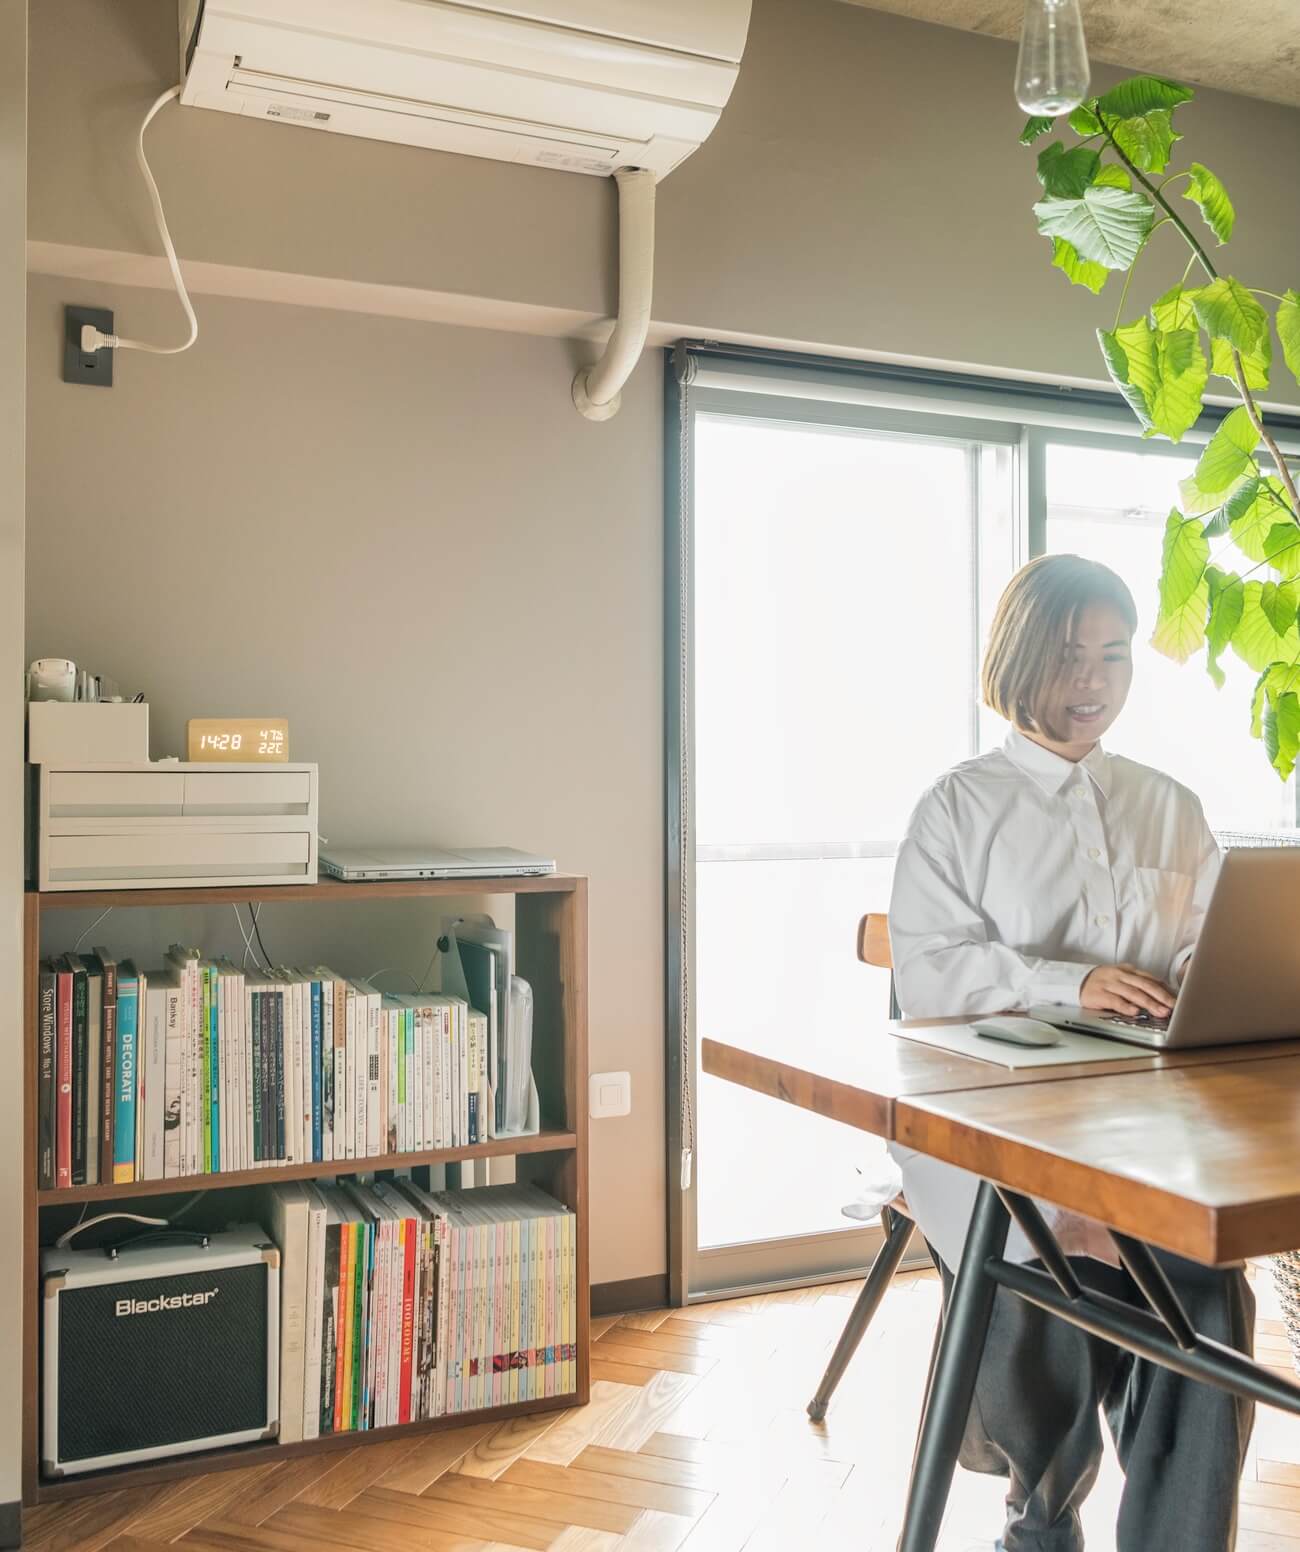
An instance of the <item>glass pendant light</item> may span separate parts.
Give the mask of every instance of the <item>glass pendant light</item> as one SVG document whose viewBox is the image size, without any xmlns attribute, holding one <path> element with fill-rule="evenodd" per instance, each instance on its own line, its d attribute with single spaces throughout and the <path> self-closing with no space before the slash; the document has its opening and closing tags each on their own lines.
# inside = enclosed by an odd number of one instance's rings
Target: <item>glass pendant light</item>
<svg viewBox="0 0 1300 1552">
<path fill-rule="evenodd" d="M 1015 93 L 1018 103 L 1028 114 L 1055 117 L 1069 113 L 1083 101 L 1089 87 L 1089 68 L 1079 0 L 1027 0 L 1016 75 Z"/>
</svg>

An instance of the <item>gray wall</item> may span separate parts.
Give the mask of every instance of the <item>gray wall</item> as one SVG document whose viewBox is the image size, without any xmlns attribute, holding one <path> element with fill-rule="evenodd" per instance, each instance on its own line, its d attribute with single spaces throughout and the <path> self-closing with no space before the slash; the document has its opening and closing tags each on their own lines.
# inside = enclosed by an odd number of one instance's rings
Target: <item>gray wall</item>
<svg viewBox="0 0 1300 1552">
<path fill-rule="evenodd" d="M 290 716 L 296 753 L 321 761 L 324 832 L 476 839 L 547 848 L 592 879 L 592 1063 L 634 1072 L 634 1115 L 593 1127 L 593 1276 L 605 1281 L 663 1271 L 660 414 L 658 361 L 643 363 L 614 422 L 588 426 L 568 404 L 572 343 L 202 297 L 199 347 L 177 359 L 122 358 L 111 394 L 58 382 L 59 304 L 107 300 L 123 332 L 175 339 L 180 313 L 165 293 L 43 278 L 32 287 L 29 650 L 83 656 L 150 690 L 159 752 L 174 747 L 187 714 L 261 708 Z M 655 318 L 671 328 L 1061 377 L 1097 377 L 1094 325 L 1112 319 L 1115 297 L 1094 301 L 1051 271 L 1028 209 L 1038 189 L 1011 98 L 1012 46 L 824 0 L 759 0 L 736 94 L 711 140 L 660 188 Z M 151 153 L 182 259 L 289 277 L 323 277 L 460 296 L 467 320 L 485 302 L 604 316 L 615 303 L 613 197 L 599 181 L 167 108 L 151 131 Z M 176 76 L 173 0 L 59 0 L 32 8 L 31 235 L 52 267 L 158 251 L 132 145 L 143 107 Z M 1232 264 L 1254 283 L 1282 290 L 1300 242 L 1300 208 L 1277 195 L 1276 172 L 1300 152 L 1300 113 L 1208 92 L 1186 116 L 1190 150 L 1224 177 L 1241 215 Z M 411 913 L 365 930 L 360 968 L 422 969 L 429 923 Z M 1152 264 L 1152 290 L 1182 266 L 1170 251 Z M 288 906 L 265 923 L 297 942 Z M 328 929 L 341 950 L 352 930 L 346 921 Z"/>
<path fill-rule="evenodd" d="M 1092 329 L 1113 319 L 1116 297 L 1094 300 L 1051 270 L 1029 209 L 1038 192 L 1031 154 L 1015 144 L 1023 118 L 1011 97 L 1015 45 L 824 0 L 755 0 L 749 44 L 734 95 L 711 139 L 659 188 L 655 318 L 701 334 L 735 334 L 1055 376 L 1103 376 Z M 238 119 L 221 113 L 167 108 L 151 130 L 151 151 L 182 257 L 298 275 L 327 276 L 607 315 L 614 308 L 612 192 L 608 182 Z M 31 237 L 46 242 L 130 251 L 158 251 L 130 143 L 144 105 L 177 77 L 174 0 L 61 0 L 33 8 Z M 1276 171 L 1300 159 L 1300 111 L 1207 91 L 1182 115 L 1188 156 L 1206 161 L 1228 184 L 1241 220 L 1230 263 L 1252 283 L 1278 292 L 1295 282 L 1291 260 L 1300 247 L 1300 204 L 1279 196 Z M 1183 270 L 1176 239 L 1166 230 L 1157 237 L 1134 295 L 1156 296 Z M 1098 67 L 1101 86 L 1118 72 Z"/>
<path fill-rule="evenodd" d="M 0 1073 L 0 1238 L 10 1251 L 0 1261 L 0 1330 L 10 1334 L 4 1346 L 9 1359 L 0 1366 L 0 1504 L 19 1499 L 19 1438 L 21 1365 L 16 1360 L 21 1302 L 20 1259 L 13 1251 L 21 1244 L 22 1228 L 22 1047 L 22 727 L 24 483 L 25 355 L 26 61 L 26 0 L 0 0 Z"/>
<path fill-rule="evenodd" d="M 591 875 L 591 1054 L 594 1067 L 632 1070 L 635 1102 L 631 1117 L 593 1125 L 593 1277 L 604 1282 L 664 1269 L 663 1118 L 660 442 L 658 361 L 648 356 L 631 382 L 619 417 L 603 426 L 584 422 L 554 385 L 567 374 L 566 343 L 208 298 L 197 347 L 178 358 L 121 357 L 112 391 L 63 384 L 58 371 L 64 281 L 32 277 L 29 358 L 28 650 L 98 665 L 150 699 L 154 755 L 180 751 L 187 716 L 238 713 L 287 715 L 293 756 L 320 762 L 322 833 L 333 838 L 509 844 L 554 852 L 563 868 Z M 314 944 L 346 973 L 389 968 L 420 976 L 430 958 L 433 912 L 307 919 L 288 905 L 265 907 L 261 920 L 271 953 L 286 958 Z M 160 293 L 80 286 L 77 299 L 131 310 L 132 326 L 151 339 L 165 332 L 176 303 Z M 132 925 L 117 911 L 95 936 L 116 948 Z M 193 929 L 237 943 L 229 913 Z M 158 922 L 153 953 L 176 933 Z"/>
</svg>

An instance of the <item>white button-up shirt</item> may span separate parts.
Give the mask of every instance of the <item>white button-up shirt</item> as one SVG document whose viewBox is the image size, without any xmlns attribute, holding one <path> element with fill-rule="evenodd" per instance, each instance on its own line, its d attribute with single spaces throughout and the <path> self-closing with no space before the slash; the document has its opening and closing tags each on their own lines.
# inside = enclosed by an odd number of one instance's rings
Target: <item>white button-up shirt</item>
<svg viewBox="0 0 1300 1552">
<path fill-rule="evenodd" d="M 1218 871 L 1219 853 L 1196 796 L 1166 775 L 1095 747 L 1082 762 L 1072 764 L 1013 730 L 1001 749 L 965 762 L 942 776 L 917 804 L 897 858 L 889 921 L 898 1000 L 906 1017 L 974 1016 L 1045 1003 L 1078 1004 L 1084 978 L 1096 966 L 1127 962 L 1163 981 L 1175 982 L 1192 951 Z M 910 1211 L 952 1270 L 957 1267 L 977 1185 L 974 1176 L 895 1146 Z M 1013 1226 L 1007 1255 L 1026 1260 L 1033 1253 Z"/>
</svg>

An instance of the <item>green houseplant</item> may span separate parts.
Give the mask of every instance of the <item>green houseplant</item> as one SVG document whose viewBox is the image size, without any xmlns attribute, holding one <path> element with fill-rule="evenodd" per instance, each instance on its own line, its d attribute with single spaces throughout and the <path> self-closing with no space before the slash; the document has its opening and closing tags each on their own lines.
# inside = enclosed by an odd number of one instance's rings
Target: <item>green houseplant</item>
<svg viewBox="0 0 1300 1552">
<path fill-rule="evenodd" d="M 1082 104 L 1068 117 L 1068 134 L 1039 145 L 1061 127 L 1054 119 L 1032 117 L 1021 134 L 1021 144 L 1035 146 L 1042 196 L 1033 207 L 1040 233 L 1052 242 L 1052 262 L 1071 283 L 1099 293 L 1114 273 L 1124 276 L 1113 328 L 1097 331 L 1107 370 L 1147 434 L 1178 442 L 1198 418 L 1211 378 L 1225 379 L 1241 401 L 1219 425 L 1187 481 L 1165 527 L 1159 613 L 1152 645 L 1182 663 L 1204 648 L 1207 671 L 1222 688 L 1221 654 L 1230 649 L 1259 674 L 1249 713 L 1251 730 L 1284 780 L 1300 756 L 1300 509 L 1296 480 L 1259 410 L 1256 395 L 1269 386 L 1275 333 L 1287 369 L 1300 380 L 1300 292 L 1264 292 L 1221 270 L 1210 250 L 1231 240 L 1236 214 L 1224 184 L 1199 161 L 1175 171 L 1169 167 L 1179 135 L 1174 113 L 1194 98 L 1191 89 L 1160 77 L 1137 76 Z M 1150 248 L 1178 278 L 1144 310 L 1126 312 L 1133 275 Z"/>
</svg>

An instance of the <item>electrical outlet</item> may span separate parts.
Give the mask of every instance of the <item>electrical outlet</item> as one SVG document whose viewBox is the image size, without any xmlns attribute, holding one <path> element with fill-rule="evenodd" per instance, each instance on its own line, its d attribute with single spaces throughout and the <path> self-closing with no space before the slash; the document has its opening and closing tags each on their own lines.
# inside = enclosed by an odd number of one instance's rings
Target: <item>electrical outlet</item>
<svg viewBox="0 0 1300 1552">
<path fill-rule="evenodd" d="M 106 334 L 114 333 L 112 310 L 81 306 L 65 305 L 65 327 L 63 377 L 64 382 L 96 386 L 111 387 L 113 382 L 113 359 L 115 352 L 107 348 L 92 352 L 84 352 L 81 347 L 81 333 L 83 325 L 90 324 Z"/>
<path fill-rule="evenodd" d="M 589 1114 L 592 1119 L 596 1119 L 629 1115 L 631 1110 L 631 1077 L 629 1071 L 591 1074 L 589 1081 Z"/>
</svg>

